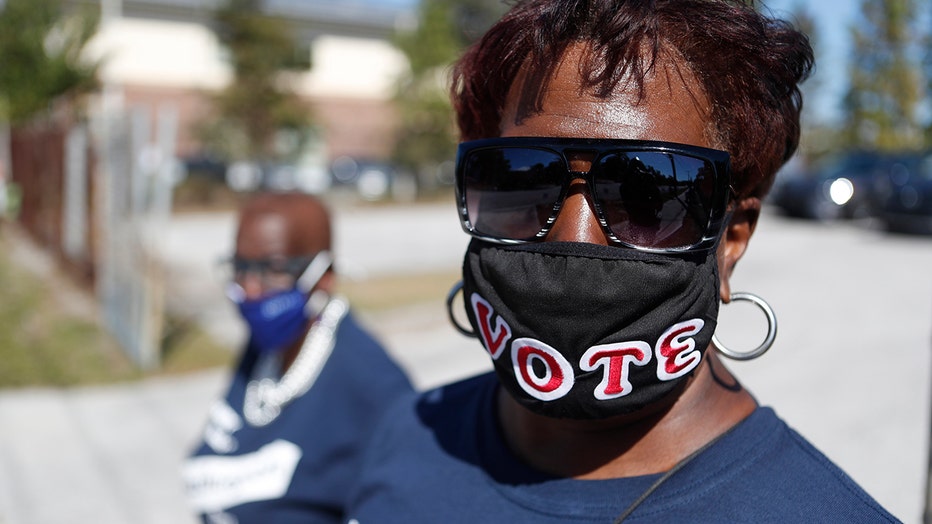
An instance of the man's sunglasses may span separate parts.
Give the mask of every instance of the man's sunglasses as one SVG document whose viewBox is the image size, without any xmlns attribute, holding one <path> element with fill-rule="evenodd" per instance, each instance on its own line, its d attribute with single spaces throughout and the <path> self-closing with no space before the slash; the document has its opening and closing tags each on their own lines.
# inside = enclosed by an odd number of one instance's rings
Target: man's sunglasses
<svg viewBox="0 0 932 524">
<path fill-rule="evenodd" d="M 256 278 L 264 290 L 269 291 L 291 289 L 313 261 L 315 256 L 279 257 L 274 257 L 259 259 L 252 259 L 236 256 L 221 261 L 222 278 L 229 281 L 239 288 L 245 285 L 249 274 Z"/>
<path fill-rule="evenodd" d="M 585 180 L 593 202 L 595 213 L 607 238 L 616 245 L 654 252 L 693 251 L 713 247 L 720 232 L 728 200 L 730 177 L 728 152 L 668 142 L 634 140 L 525 137 L 509 137 L 471 141 L 459 144 L 456 165 L 456 193 L 463 229 L 475 237 L 498 243 L 523 243 L 543 240 L 555 221 L 573 180 L 579 178 Z M 569 160 L 580 155 L 592 163 L 587 173 L 571 170 Z"/>
<path fill-rule="evenodd" d="M 314 258 L 313 256 L 288 257 L 275 257 L 264 259 L 250 259 L 234 256 L 229 261 L 232 267 L 234 278 L 242 278 L 248 273 L 252 273 L 260 275 L 286 275 L 296 279 L 304 271 Z"/>
</svg>

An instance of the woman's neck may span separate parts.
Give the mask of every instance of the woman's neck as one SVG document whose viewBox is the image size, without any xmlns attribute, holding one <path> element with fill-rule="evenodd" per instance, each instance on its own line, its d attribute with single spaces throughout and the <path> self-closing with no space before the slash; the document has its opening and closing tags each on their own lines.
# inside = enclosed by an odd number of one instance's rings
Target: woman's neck
<svg viewBox="0 0 932 524">
<path fill-rule="evenodd" d="M 711 351 L 680 395 L 668 405 L 659 407 L 650 413 L 642 413 L 601 420 L 578 420 L 550 418 L 535 414 L 519 404 L 500 387 L 498 397 L 498 416 L 507 444 L 518 457 L 536 469 L 554 475 L 584 479 L 608 479 L 663 472 L 748 416 L 757 407 L 754 399 L 725 368 Z"/>
</svg>

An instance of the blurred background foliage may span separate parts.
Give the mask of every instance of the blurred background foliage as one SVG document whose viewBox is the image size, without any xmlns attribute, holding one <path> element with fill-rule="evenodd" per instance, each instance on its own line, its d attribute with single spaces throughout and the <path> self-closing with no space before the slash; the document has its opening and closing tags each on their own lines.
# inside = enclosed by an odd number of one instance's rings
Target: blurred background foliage
<svg viewBox="0 0 932 524">
<path fill-rule="evenodd" d="M 99 17 L 94 10 L 84 8 L 65 12 L 61 0 L 6 0 L 0 13 L 0 96 L 0 121 L 19 123 L 46 109 L 53 100 L 64 95 L 78 95 L 89 92 L 97 87 L 96 73 L 98 65 L 81 59 L 81 50 L 96 31 Z"/>
<path fill-rule="evenodd" d="M 410 65 L 409 73 L 400 79 L 395 100 L 401 117 L 401 122 L 393 159 L 397 164 L 425 179 L 435 177 L 452 179 L 451 154 L 458 140 L 449 99 L 449 67 L 465 48 L 481 36 L 507 8 L 500 0 L 421 0 L 418 11 L 418 21 L 414 28 L 397 32 L 394 43 L 406 56 Z"/>
<path fill-rule="evenodd" d="M 275 159 L 279 154 L 276 147 L 276 139 L 281 132 L 289 132 L 303 142 L 308 139 L 307 133 L 312 121 L 310 111 L 289 86 L 287 72 L 309 70 L 310 52 L 298 48 L 290 27 L 285 20 L 264 14 L 260 0 L 228 0 L 215 11 L 212 29 L 226 50 L 233 72 L 233 79 L 226 88 L 214 97 L 215 114 L 213 118 L 205 121 L 199 131 L 207 149 L 232 160 L 255 159 Z"/>
<path fill-rule="evenodd" d="M 844 121 L 841 130 L 841 145 L 855 149 L 875 148 L 879 150 L 917 149 L 927 145 L 925 139 L 932 123 L 920 121 L 920 111 L 924 102 L 928 111 L 930 79 L 922 66 L 924 53 L 927 57 L 932 50 L 929 46 L 930 29 L 919 26 L 920 7 L 930 10 L 930 3 L 916 0 L 862 0 L 858 23 L 851 27 L 852 54 L 849 66 L 849 88 L 843 102 Z"/>
</svg>

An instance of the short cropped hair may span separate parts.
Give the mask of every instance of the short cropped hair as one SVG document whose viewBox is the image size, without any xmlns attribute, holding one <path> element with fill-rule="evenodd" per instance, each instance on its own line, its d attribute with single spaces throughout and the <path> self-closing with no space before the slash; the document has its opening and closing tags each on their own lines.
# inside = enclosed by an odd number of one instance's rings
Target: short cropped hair
<svg viewBox="0 0 932 524">
<path fill-rule="evenodd" d="M 250 197 L 240 208 L 239 217 L 240 222 L 248 218 L 254 218 L 261 215 L 281 215 L 286 221 L 289 248 L 296 254 L 315 254 L 318 250 L 332 250 L 332 230 L 330 212 L 323 201 L 313 195 L 299 192 L 261 192 Z"/>
<path fill-rule="evenodd" d="M 528 87 L 537 89 L 534 111 L 540 111 L 543 89 L 568 46 L 580 42 L 592 47 L 580 69 L 586 84 L 597 96 L 609 97 L 620 81 L 630 82 L 644 96 L 644 79 L 662 54 L 667 54 L 690 69 L 700 83 L 711 106 L 712 140 L 731 154 L 733 198 L 763 197 L 771 186 L 777 170 L 794 154 L 799 142 L 802 99 L 798 86 L 810 73 L 815 60 L 807 36 L 788 23 L 756 12 L 751 0 L 520 0 L 454 65 L 451 95 L 462 140 L 499 136 L 505 99 L 520 70 L 526 67 L 529 80 Z"/>
</svg>

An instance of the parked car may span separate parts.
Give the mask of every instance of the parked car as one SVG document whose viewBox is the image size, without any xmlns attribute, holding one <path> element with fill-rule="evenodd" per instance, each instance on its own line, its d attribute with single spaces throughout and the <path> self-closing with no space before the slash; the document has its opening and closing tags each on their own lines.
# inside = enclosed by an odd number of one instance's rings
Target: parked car
<svg viewBox="0 0 932 524">
<path fill-rule="evenodd" d="M 318 194 L 326 192 L 330 187 L 331 182 L 326 169 L 313 163 L 295 164 L 280 162 L 268 162 L 238 161 L 230 164 L 225 173 L 225 179 L 228 186 L 236 192 L 247 192 L 259 190 L 284 191 L 299 191 L 309 193 Z"/>
<path fill-rule="evenodd" d="M 896 232 L 920 234 L 932 234 L 932 151 L 905 157 L 891 167 L 885 175 L 876 181 L 874 192 L 876 196 L 875 200 L 876 214 L 887 229 Z"/>
<path fill-rule="evenodd" d="M 809 167 L 790 166 L 779 173 L 769 201 L 787 215 L 802 218 L 820 220 L 832 220 L 842 218 L 863 218 L 872 215 L 874 197 L 872 195 L 876 180 L 884 171 L 886 165 L 893 161 L 893 157 L 874 152 L 856 151 L 837 155 Z"/>
<path fill-rule="evenodd" d="M 224 159 L 220 156 L 207 151 L 201 151 L 182 158 L 181 161 L 184 168 L 184 173 L 186 178 L 199 178 L 207 180 L 211 182 L 224 182 L 227 168 L 227 164 Z"/>
<path fill-rule="evenodd" d="M 379 200 L 389 196 L 398 175 L 397 169 L 390 162 L 341 156 L 335 159 L 331 165 L 331 172 L 334 186 L 350 187 L 362 198 L 368 200 Z"/>
</svg>

